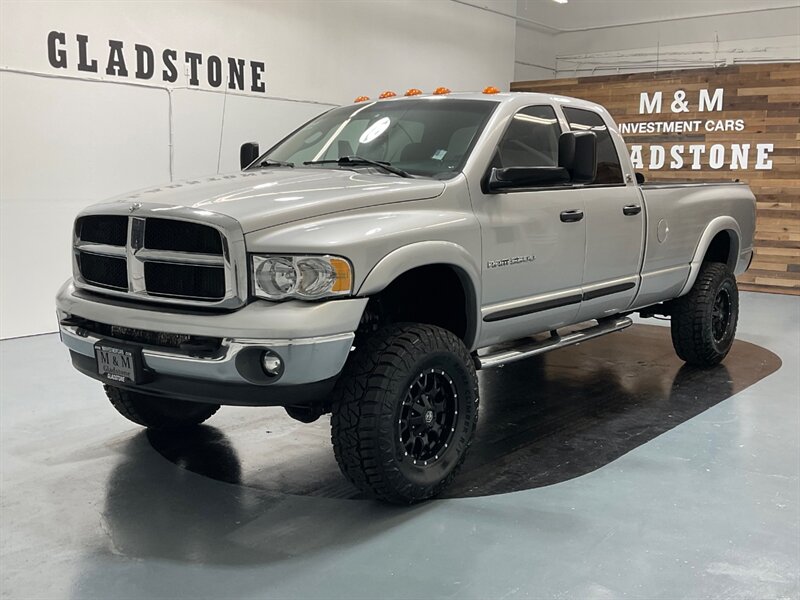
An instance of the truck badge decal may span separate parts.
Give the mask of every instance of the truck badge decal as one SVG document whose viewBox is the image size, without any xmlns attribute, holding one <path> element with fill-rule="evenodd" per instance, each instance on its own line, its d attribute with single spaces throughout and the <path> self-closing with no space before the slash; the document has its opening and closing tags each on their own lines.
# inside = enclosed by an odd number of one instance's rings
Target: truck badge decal
<svg viewBox="0 0 800 600">
<path fill-rule="evenodd" d="M 491 260 L 487 262 L 487 268 L 490 269 L 499 267 L 503 267 L 523 263 L 532 262 L 535 260 L 535 256 L 531 255 L 527 255 L 525 256 L 519 256 L 502 259 L 495 260 Z"/>
</svg>

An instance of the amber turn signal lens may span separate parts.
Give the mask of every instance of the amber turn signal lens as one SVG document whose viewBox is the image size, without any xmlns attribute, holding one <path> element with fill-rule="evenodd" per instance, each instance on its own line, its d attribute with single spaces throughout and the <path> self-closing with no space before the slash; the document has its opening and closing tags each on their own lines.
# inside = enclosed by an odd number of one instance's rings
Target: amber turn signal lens
<svg viewBox="0 0 800 600">
<path fill-rule="evenodd" d="M 410 88 L 412 89 L 407 90 L 404 95 L 408 97 L 409 96 L 413 96 L 422 95 L 423 93 L 420 89 L 414 88 Z"/>
<path fill-rule="evenodd" d="M 336 280 L 331 289 L 332 292 L 347 292 L 351 291 L 352 285 L 352 271 L 348 262 L 342 259 L 331 257 L 329 260 L 330 264 L 334 271 Z"/>
<path fill-rule="evenodd" d="M 354 103 L 358 103 L 362 102 L 367 101 L 370 99 L 368 96 L 362 96 L 359 96 L 354 99 Z"/>
<path fill-rule="evenodd" d="M 379 98 L 382 99 L 396 97 L 396 93 L 392 91 L 387 90 L 380 94 Z"/>
<path fill-rule="evenodd" d="M 483 91 L 484 94 L 496 94 L 501 93 L 499 89 L 493 86 L 487 86 Z"/>
<path fill-rule="evenodd" d="M 448 94 L 452 91 L 451 90 L 445 87 L 438 87 L 434 90 L 433 94 L 436 95 L 443 95 Z"/>
</svg>

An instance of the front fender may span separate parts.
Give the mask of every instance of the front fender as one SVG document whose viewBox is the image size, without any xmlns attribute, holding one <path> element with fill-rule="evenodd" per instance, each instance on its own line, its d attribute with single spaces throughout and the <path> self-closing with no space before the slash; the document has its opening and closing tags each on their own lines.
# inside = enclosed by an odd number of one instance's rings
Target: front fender
<svg viewBox="0 0 800 600">
<path fill-rule="evenodd" d="M 444 241 L 423 241 L 403 246 L 391 252 L 380 260 L 367 275 L 357 292 L 358 296 L 369 296 L 382 290 L 400 275 L 414 268 L 436 264 L 446 264 L 460 269 L 467 278 L 472 291 L 476 293 L 480 291 L 480 277 L 479 270 L 472 256 L 462 247 L 455 243 Z"/>
<path fill-rule="evenodd" d="M 375 294 L 383 290 L 398 277 L 415 268 L 433 265 L 450 265 L 458 275 L 464 288 L 469 318 L 468 330 L 465 341 L 470 348 L 477 339 L 480 320 L 478 299 L 481 293 L 480 270 L 473 257 L 466 249 L 455 243 L 444 241 L 421 241 L 403 246 L 391 252 L 378 261 L 366 277 L 356 294 L 363 297 Z"/>
</svg>

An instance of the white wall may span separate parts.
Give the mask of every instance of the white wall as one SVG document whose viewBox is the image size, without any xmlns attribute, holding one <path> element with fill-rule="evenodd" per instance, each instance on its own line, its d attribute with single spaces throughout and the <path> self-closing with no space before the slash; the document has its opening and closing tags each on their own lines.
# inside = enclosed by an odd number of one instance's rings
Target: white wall
<svg viewBox="0 0 800 600">
<path fill-rule="evenodd" d="M 523 19 L 552 17 L 541 29 L 523 20 L 517 28 L 516 61 L 515 77 L 517 81 L 636 72 L 729 65 L 744 62 L 770 62 L 800 59 L 800 6 L 776 9 L 776 3 L 750 3 L 694 2 L 672 3 L 670 11 L 665 10 L 666 3 L 652 1 L 627 4 L 620 0 L 596 2 L 588 7 L 596 11 L 605 6 L 602 19 L 596 14 L 596 23 L 615 23 L 595 27 L 582 9 L 576 13 L 564 12 L 583 8 L 578 2 L 559 5 L 552 3 L 521 2 L 518 14 Z M 731 9 L 748 12 L 701 17 L 677 18 L 693 14 L 694 9 L 715 12 Z M 650 21 L 652 17 L 656 22 L 624 25 L 627 21 Z M 525 63 L 539 64 L 545 68 L 532 68 Z"/>
<path fill-rule="evenodd" d="M 23 2 L 0 0 L 0 338 L 55 331 L 53 297 L 59 285 L 69 276 L 71 221 L 83 206 L 116 194 L 169 180 L 238 169 L 238 144 L 253 140 L 268 144 L 331 105 L 347 103 L 362 93 L 374 97 L 385 88 L 401 92 L 413 86 L 428 91 L 442 84 L 454 90 L 476 90 L 490 84 L 506 89 L 514 74 L 515 28 L 513 19 L 447 0 L 259 2 Z M 165 48 L 248 59 L 266 62 L 266 93 L 241 92 L 221 93 L 202 81 L 200 87 L 190 87 L 183 69 L 174 85 L 105 75 L 109 39 L 123 40 L 129 71 L 134 72 L 134 43 L 150 45 L 157 57 Z M 52 29 L 67 34 L 68 68 L 55 70 L 48 61 L 47 36 Z M 76 34 L 89 35 L 89 55 L 100 63 L 99 74 L 78 72 Z M 508 11 L 509 0 L 494 0 L 489 5 Z"/>
<path fill-rule="evenodd" d="M 585 32 L 563 33 L 556 36 L 556 66 L 559 77 L 598 75 L 606 74 L 729 65 L 745 62 L 800 60 L 800 7 L 699 18 L 695 18 L 647 24 L 599 29 Z M 758 4 L 754 3 L 751 8 L 758 9 Z"/>
<path fill-rule="evenodd" d="M 524 81 L 546 79 L 553 79 L 556 75 L 556 49 L 555 44 L 556 34 L 535 29 L 523 23 L 518 23 L 516 29 L 515 60 L 514 81 Z"/>
</svg>

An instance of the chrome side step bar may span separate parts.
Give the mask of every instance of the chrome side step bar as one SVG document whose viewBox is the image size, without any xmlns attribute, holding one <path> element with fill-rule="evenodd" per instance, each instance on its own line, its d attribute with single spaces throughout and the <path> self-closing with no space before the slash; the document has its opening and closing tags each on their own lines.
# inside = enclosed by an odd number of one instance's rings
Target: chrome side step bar
<svg viewBox="0 0 800 600">
<path fill-rule="evenodd" d="M 477 369 L 494 367 L 524 359 L 578 343 L 597 337 L 625 329 L 634 323 L 630 317 L 622 317 L 600 322 L 597 325 L 560 335 L 556 332 L 551 332 L 551 336 L 542 340 L 527 338 L 519 341 L 510 347 L 506 344 L 499 350 L 482 355 L 475 355 L 474 360 Z"/>
</svg>

